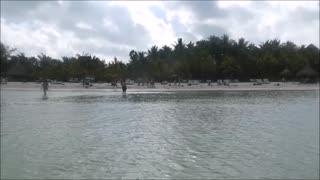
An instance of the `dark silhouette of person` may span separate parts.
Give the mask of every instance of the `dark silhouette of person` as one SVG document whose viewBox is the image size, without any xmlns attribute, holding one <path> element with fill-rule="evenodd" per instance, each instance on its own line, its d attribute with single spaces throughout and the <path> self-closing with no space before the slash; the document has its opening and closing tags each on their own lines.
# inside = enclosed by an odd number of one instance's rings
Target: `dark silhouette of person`
<svg viewBox="0 0 320 180">
<path fill-rule="evenodd" d="M 44 94 L 45 97 L 47 95 L 46 92 L 48 90 L 49 86 L 47 81 L 46 78 L 43 82 L 42 87 Z"/>
<path fill-rule="evenodd" d="M 126 80 L 121 80 L 121 85 L 123 93 L 124 95 L 126 93 L 127 87 L 125 81 Z"/>
<path fill-rule="evenodd" d="M 117 83 L 115 81 L 111 83 L 112 87 L 115 88 L 117 87 Z"/>
</svg>

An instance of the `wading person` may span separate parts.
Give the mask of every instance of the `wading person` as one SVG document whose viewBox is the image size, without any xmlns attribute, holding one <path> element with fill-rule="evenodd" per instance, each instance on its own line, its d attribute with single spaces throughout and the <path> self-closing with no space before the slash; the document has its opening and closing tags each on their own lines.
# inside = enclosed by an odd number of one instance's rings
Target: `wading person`
<svg viewBox="0 0 320 180">
<path fill-rule="evenodd" d="M 47 80 L 44 80 L 42 84 L 42 90 L 43 88 L 44 96 L 48 95 L 46 93 L 46 92 L 48 89 L 48 85 L 49 87 Z"/>
<path fill-rule="evenodd" d="M 123 80 L 121 81 L 121 85 L 123 93 L 124 94 L 126 94 L 127 87 L 125 81 Z"/>
</svg>

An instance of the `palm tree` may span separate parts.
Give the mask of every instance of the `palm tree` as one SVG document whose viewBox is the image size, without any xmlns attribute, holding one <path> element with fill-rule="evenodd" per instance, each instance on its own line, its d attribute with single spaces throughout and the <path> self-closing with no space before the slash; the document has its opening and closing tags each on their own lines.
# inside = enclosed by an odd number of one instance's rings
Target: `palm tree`
<svg viewBox="0 0 320 180">
<path fill-rule="evenodd" d="M 294 43 L 290 41 L 288 41 L 286 42 L 281 44 L 281 48 L 282 47 L 288 50 L 296 50 L 297 49 L 297 45 Z"/>
<path fill-rule="evenodd" d="M 236 44 L 235 44 L 237 48 L 242 49 L 247 49 L 248 47 L 249 42 L 244 39 L 245 38 L 240 38 Z"/>
<path fill-rule="evenodd" d="M 38 58 L 40 62 L 40 67 L 43 68 L 47 68 L 45 67 L 49 66 L 50 62 L 52 59 L 51 57 L 46 55 L 47 54 L 41 53 L 42 54 L 38 55 Z"/>
<path fill-rule="evenodd" d="M 138 59 L 138 53 L 136 51 L 132 50 L 133 51 L 130 51 L 129 55 L 131 62 L 135 63 Z"/>
<path fill-rule="evenodd" d="M 153 46 L 148 50 L 148 54 L 147 52 L 149 58 L 152 60 L 154 60 L 158 57 L 159 53 L 158 48 L 157 46 Z"/>
<path fill-rule="evenodd" d="M 166 45 L 162 47 L 159 51 L 159 55 L 161 59 L 165 59 L 169 57 L 171 55 L 172 51 L 172 49 L 168 46 Z"/>
<path fill-rule="evenodd" d="M 272 40 L 268 40 L 259 44 L 259 48 L 263 51 L 272 51 L 276 49 L 280 48 L 280 44 L 281 44 L 279 39 L 274 39 Z"/>
<path fill-rule="evenodd" d="M 227 35 L 225 34 L 221 37 L 222 43 L 222 45 L 226 47 L 227 48 L 233 45 L 234 45 L 235 41 L 234 43 L 234 40 L 230 39 L 231 38 Z"/>
<path fill-rule="evenodd" d="M 138 53 L 138 58 L 140 61 L 144 61 L 145 59 L 145 52 L 141 52 L 143 51 L 139 52 Z"/>
<path fill-rule="evenodd" d="M 216 36 L 210 36 L 208 39 L 209 42 L 211 43 L 215 43 L 220 42 L 220 38 Z"/>
<path fill-rule="evenodd" d="M 8 60 L 10 60 L 10 57 L 12 53 L 13 52 L 17 49 L 12 49 L 8 46 L 4 45 L 1 41 L 0 43 L 0 61 L 1 71 L 1 75 L 7 76 L 6 75 L 6 73 L 8 69 Z"/>
<path fill-rule="evenodd" d="M 270 42 L 273 47 L 280 47 L 281 43 L 281 41 L 280 40 L 276 38 L 276 39 L 271 40 Z"/>
<path fill-rule="evenodd" d="M 186 45 L 188 49 L 193 49 L 195 46 L 195 44 L 191 41 Z"/>
<path fill-rule="evenodd" d="M 178 55 L 182 55 L 183 52 L 186 46 L 185 44 L 187 44 L 181 39 L 183 38 L 178 38 L 177 42 L 172 46 L 174 46 L 174 50 Z"/>
</svg>

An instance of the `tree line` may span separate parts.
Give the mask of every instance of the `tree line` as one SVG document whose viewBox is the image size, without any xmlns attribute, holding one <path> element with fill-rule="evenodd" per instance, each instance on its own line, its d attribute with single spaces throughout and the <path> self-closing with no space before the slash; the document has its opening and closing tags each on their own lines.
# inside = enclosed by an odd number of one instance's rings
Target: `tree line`
<svg viewBox="0 0 320 180">
<path fill-rule="evenodd" d="M 169 80 L 178 77 L 182 79 L 216 80 L 219 79 L 238 79 L 241 81 L 246 81 L 251 78 L 267 78 L 271 80 L 279 80 L 285 77 L 287 80 L 297 80 L 300 71 L 307 66 L 314 71 L 314 76 L 319 75 L 319 48 L 311 44 L 307 46 L 303 45 L 299 46 L 290 41 L 282 42 L 278 39 L 268 40 L 256 45 L 242 38 L 235 40 L 226 35 L 220 37 L 210 36 L 209 38 L 195 42 L 186 42 L 179 38 L 174 44 L 161 47 L 153 46 L 145 51 L 137 51 L 133 50 L 129 52 L 129 62 L 125 63 L 114 57 L 113 61 L 106 63 L 104 59 L 88 54 L 80 54 L 70 57 L 63 57 L 60 59 L 55 59 L 45 54 L 41 54 L 36 57 L 28 57 L 23 53 L 12 55 L 15 50 L 5 45 L 1 42 L 1 76 L 27 81 L 33 81 L 46 78 L 61 81 L 67 81 L 72 78 L 76 78 L 81 79 L 87 76 L 92 76 L 98 81 L 110 82 L 124 78 L 160 81 Z"/>
</svg>

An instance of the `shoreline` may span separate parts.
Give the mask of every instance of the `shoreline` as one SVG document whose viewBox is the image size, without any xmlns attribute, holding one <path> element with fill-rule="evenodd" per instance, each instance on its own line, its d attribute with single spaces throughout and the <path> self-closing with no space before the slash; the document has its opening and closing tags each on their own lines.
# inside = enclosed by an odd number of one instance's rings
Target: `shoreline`
<svg viewBox="0 0 320 180">
<path fill-rule="evenodd" d="M 270 84 L 257 85 L 253 85 L 253 83 L 247 82 L 240 82 L 238 83 L 231 83 L 230 86 L 220 86 L 215 83 L 214 82 L 212 86 L 208 86 L 207 83 L 200 83 L 197 85 L 187 86 L 187 84 L 183 82 L 183 87 L 163 85 L 159 83 L 155 83 L 155 88 L 150 88 L 146 86 L 131 85 L 127 85 L 127 92 L 191 92 L 200 91 L 198 92 L 213 91 L 221 92 L 228 91 L 308 91 L 313 90 L 311 91 L 319 90 L 319 83 L 311 84 L 299 84 L 298 82 L 270 82 Z M 79 83 L 64 83 L 64 85 L 60 84 L 53 84 L 49 83 L 49 91 L 86 91 L 90 92 L 91 91 L 114 92 L 122 92 L 121 87 L 113 88 L 110 83 L 94 83 L 92 87 L 85 88 Z M 41 90 L 41 84 L 34 82 L 25 82 L 27 83 L 19 82 L 9 82 L 6 84 L 1 84 L 0 89 L 3 90 Z M 275 86 L 276 83 L 280 83 L 280 86 Z"/>
</svg>

